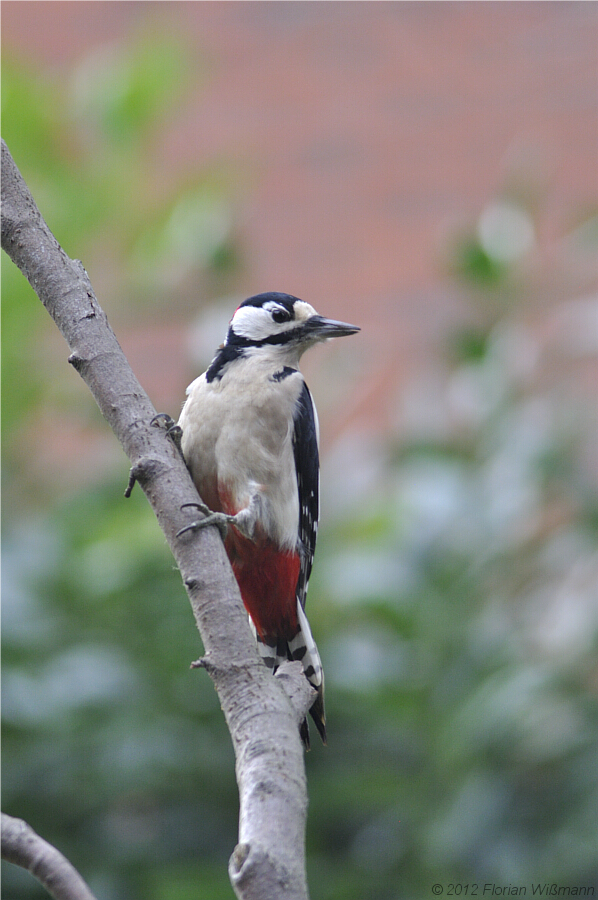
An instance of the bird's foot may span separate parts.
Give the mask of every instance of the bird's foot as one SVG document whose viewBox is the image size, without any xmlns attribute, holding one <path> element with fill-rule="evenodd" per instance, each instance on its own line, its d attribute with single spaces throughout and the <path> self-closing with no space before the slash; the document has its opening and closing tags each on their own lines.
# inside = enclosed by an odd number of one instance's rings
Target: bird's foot
<svg viewBox="0 0 598 900">
<path fill-rule="evenodd" d="M 166 432 L 166 434 L 172 441 L 184 460 L 184 455 L 182 449 L 182 429 L 172 418 L 168 413 L 158 413 L 151 420 L 150 425 L 158 428 L 159 420 L 163 419 Z"/>
<path fill-rule="evenodd" d="M 220 512 L 211 511 L 208 506 L 202 503 L 186 503 L 181 506 L 181 509 L 192 507 L 197 509 L 203 514 L 204 518 L 195 521 L 187 525 L 178 531 L 176 536 L 179 537 L 189 531 L 195 531 L 206 527 L 215 526 L 219 529 L 222 539 L 225 540 L 228 530 L 229 524 L 235 523 L 235 516 Z"/>
</svg>

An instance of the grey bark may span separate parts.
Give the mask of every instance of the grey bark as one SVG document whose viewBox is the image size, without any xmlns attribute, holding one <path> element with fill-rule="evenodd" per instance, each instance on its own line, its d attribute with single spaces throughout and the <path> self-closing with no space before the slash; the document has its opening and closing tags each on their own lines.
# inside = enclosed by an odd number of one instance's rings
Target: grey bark
<svg viewBox="0 0 598 900">
<path fill-rule="evenodd" d="M 162 428 L 149 425 L 156 411 L 132 371 L 97 300 L 81 262 L 69 258 L 47 227 L 4 142 L 2 142 L 2 247 L 21 270 L 56 323 L 70 347 L 69 362 L 83 378 L 133 465 L 131 471 L 145 492 L 176 559 L 205 648 L 203 664 L 214 681 L 235 749 L 240 805 L 239 842 L 231 857 L 228 872 L 237 897 L 247 900 L 305 900 L 307 893 L 304 854 L 304 838 L 307 802 L 304 762 L 298 727 L 313 699 L 299 663 L 284 667 L 279 678 L 274 678 L 260 661 L 234 577 L 216 527 L 175 536 L 196 515 L 192 509 L 181 510 L 182 504 L 197 502 L 199 498 L 184 462 Z"/>
</svg>

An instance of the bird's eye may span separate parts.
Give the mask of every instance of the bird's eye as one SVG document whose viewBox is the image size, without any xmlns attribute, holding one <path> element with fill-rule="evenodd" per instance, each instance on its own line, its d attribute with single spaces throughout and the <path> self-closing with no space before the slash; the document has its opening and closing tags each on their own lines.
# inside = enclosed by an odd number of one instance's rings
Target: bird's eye
<svg viewBox="0 0 598 900">
<path fill-rule="evenodd" d="M 290 320 L 290 315 L 286 309 L 279 308 L 272 311 L 271 315 L 274 322 L 281 324 Z"/>
</svg>

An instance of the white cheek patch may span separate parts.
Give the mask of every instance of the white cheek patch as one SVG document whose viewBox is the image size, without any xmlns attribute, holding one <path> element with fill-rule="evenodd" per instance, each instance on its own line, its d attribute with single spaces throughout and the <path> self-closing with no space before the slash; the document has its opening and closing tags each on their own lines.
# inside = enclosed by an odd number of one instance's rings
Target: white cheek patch
<svg viewBox="0 0 598 900">
<path fill-rule="evenodd" d="M 231 321 L 231 325 L 235 333 L 252 341 L 259 341 L 268 337 L 272 332 L 272 319 L 269 312 L 260 307 L 240 307 L 235 313 Z"/>
</svg>

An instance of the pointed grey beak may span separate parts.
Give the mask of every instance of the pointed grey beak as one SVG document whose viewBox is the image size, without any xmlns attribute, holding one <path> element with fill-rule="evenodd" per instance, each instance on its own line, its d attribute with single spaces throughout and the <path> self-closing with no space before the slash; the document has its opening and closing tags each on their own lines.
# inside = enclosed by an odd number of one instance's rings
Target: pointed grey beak
<svg viewBox="0 0 598 900">
<path fill-rule="evenodd" d="M 318 315 L 314 315 L 306 321 L 303 327 L 303 333 L 311 339 L 318 340 L 324 340 L 330 338 L 352 335 L 360 331 L 360 327 L 346 323 L 326 318 Z"/>
</svg>

